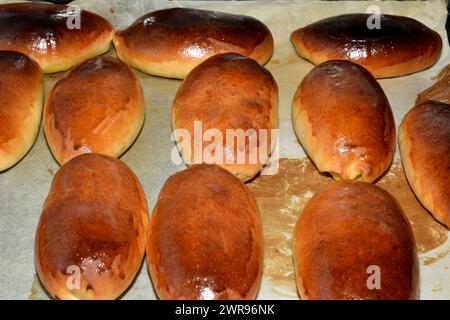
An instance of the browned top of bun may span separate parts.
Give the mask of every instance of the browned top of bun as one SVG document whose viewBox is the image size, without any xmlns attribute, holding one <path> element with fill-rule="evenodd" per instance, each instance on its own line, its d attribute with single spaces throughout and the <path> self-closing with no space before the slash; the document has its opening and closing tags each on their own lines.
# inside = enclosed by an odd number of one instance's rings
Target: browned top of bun
<svg viewBox="0 0 450 320">
<path fill-rule="evenodd" d="M 74 265 L 82 268 L 82 275 L 87 282 L 82 282 L 83 289 L 97 298 L 113 298 L 122 292 L 114 289 L 117 284 L 123 291 L 133 278 L 143 257 L 147 232 L 148 217 L 146 199 L 138 179 L 124 163 L 111 157 L 98 154 L 84 154 L 73 159 L 61 168 L 55 176 L 43 208 L 36 235 L 36 266 L 41 280 L 50 292 L 63 295 L 68 290 L 63 279 L 67 278 L 67 267 Z M 102 285 L 110 290 L 101 297 Z M 77 297 L 76 290 L 71 293 Z M 119 285 L 122 281 L 126 284 Z"/>
<path fill-rule="evenodd" d="M 160 298 L 165 299 L 255 299 L 262 270 L 262 233 L 258 207 L 254 198 L 246 186 L 230 173 L 216 165 L 201 164 L 193 166 L 170 177 L 162 189 L 152 216 L 151 228 L 147 251 L 153 282 Z"/>
<path fill-rule="evenodd" d="M 278 89 L 274 79 L 270 72 L 252 59 L 233 53 L 227 53 L 213 56 L 194 69 L 185 80 L 178 91 L 174 101 L 174 116 L 181 122 L 192 125 L 194 119 L 206 120 L 206 128 L 212 127 L 222 129 L 233 127 L 245 129 L 254 128 L 269 128 L 273 127 L 271 115 L 275 106 L 271 104 L 276 98 Z M 214 114 L 210 114 L 211 110 L 215 110 Z"/>
<path fill-rule="evenodd" d="M 335 163 L 336 167 L 324 165 L 323 169 L 319 164 L 319 169 L 339 174 L 345 179 L 352 178 L 346 175 L 353 171 L 347 172 L 347 166 L 352 167 L 353 163 L 358 163 L 359 170 L 363 177 L 364 181 L 372 181 L 384 171 L 392 160 L 395 144 L 395 123 L 389 103 L 380 85 L 368 71 L 359 65 L 345 60 L 336 60 L 322 63 L 316 67 L 304 77 L 294 98 L 295 116 L 300 112 L 305 112 L 310 134 L 303 143 L 311 145 L 308 151 L 311 155 L 314 161 L 320 163 Z M 306 123 L 297 123 L 295 128 L 301 131 L 306 129 Z M 298 120 L 294 116 L 294 123 Z"/>
<path fill-rule="evenodd" d="M 428 174 L 440 177 L 440 181 L 450 187 L 450 176 L 448 173 L 450 166 L 450 104 L 433 101 L 427 101 L 416 106 L 409 111 L 405 117 L 404 121 L 406 125 L 408 137 L 411 141 L 411 145 L 412 149 L 409 155 L 414 165 L 418 167 L 429 166 Z M 441 179 L 447 176 L 447 180 Z"/>
<path fill-rule="evenodd" d="M 412 50 L 417 42 L 426 41 L 423 45 L 430 44 L 432 39 L 428 39 L 429 32 L 433 30 L 416 20 L 405 16 L 384 15 L 380 15 L 380 28 L 368 29 L 367 24 L 371 15 L 369 14 L 354 13 L 335 16 L 320 20 L 305 27 L 304 31 L 306 35 L 316 36 L 321 36 L 332 40 L 337 45 L 344 45 L 349 42 L 368 43 L 376 43 L 380 46 L 372 49 L 376 52 L 387 53 L 393 49 L 392 46 L 397 46 L 402 48 L 406 47 Z M 318 42 L 316 46 L 322 46 L 322 50 L 326 48 L 324 43 Z"/>
<path fill-rule="evenodd" d="M 125 46 L 136 54 L 144 54 L 158 61 L 172 60 L 177 58 L 194 59 L 224 52 L 225 47 L 229 51 L 236 52 L 249 56 L 257 46 L 263 43 L 267 36 L 271 36 L 267 27 L 260 21 L 252 17 L 190 8 L 170 8 L 149 13 L 141 17 L 128 28 L 119 32 L 123 39 Z"/>
<path fill-rule="evenodd" d="M 0 99 L 1 103 L 0 112 L 0 147 L 5 153 L 13 152 L 13 145 L 9 145 L 8 142 L 20 136 L 25 128 L 29 126 L 27 122 L 35 105 L 35 100 L 39 97 L 43 79 L 39 65 L 27 56 L 21 53 L 13 51 L 0 51 Z"/>
<path fill-rule="evenodd" d="M 256 130 L 263 128 L 276 128 L 272 114 L 276 109 L 272 102 L 277 98 L 278 89 L 274 79 L 269 71 L 251 59 L 232 53 L 213 56 L 194 69 L 183 82 L 178 91 L 173 103 L 173 114 L 175 126 L 179 128 L 193 129 L 194 120 L 201 120 L 203 124 L 203 129 L 216 128 L 224 132 L 228 128 L 240 128 L 246 130 L 252 128 Z"/>
<path fill-rule="evenodd" d="M 67 25 L 68 13 L 67 6 L 59 4 L 33 3 L 12 3 L 0 5 L 0 47 L 7 47 L 9 46 L 25 48 L 37 55 L 46 55 L 48 50 L 52 53 L 58 53 L 62 51 L 82 50 L 84 44 L 93 42 L 105 28 L 111 30 L 113 29 L 107 20 L 89 11 L 81 10 L 80 23 L 80 29 L 75 28 L 69 29 Z"/>
<path fill-rule="evenodd" d="M 345 61 L 329 61 L 318 66 L 305 76 L 301 84 L 301 90 L 295 98 L 300 100 L 302 109 L 308 113 L 308 119 L 311 123 L 312 131 L 314 136 L 325 135 L 330 139 L 324 138 L 324 140 L 334 144 L 332 137 L 342 137 L 342 148 L 355 148 L 367 146 L 373 148 L 371 156 L 385 156 L 388 151 L 387 145 L 392 143 L 392 135 L 386 134 L 395 130 L 389 103 L 381 87 L 368 71 L 358 65 Z M 370 129 L 366 124 L 371 123 Z"/>
<path fill-rule="evenodd" d="M 64 163 L 74 156 L 82 153 L 93 152 L 104 153 L 117 157 L 130 145 L 141 128 L 144 114 L 142 89 L 138 80 L 131 69 L 124 63 L 116 58 L 103 56 L 86 61 L 71 71 L 66 77 L 59 80 L 53 88 L 47 100 L 44 111 L 44 129 L 50 147 L 58 162 Z"/>
<path fill-rule="evenodd" d="M 358 63 L 369 69 L 376 77 L 393 76 L 414 72 L 432 65 L 438 59 L 442 45 L 442 41 L 439 34 L 418 21 L 414 19 L 402 16 L 380 15 L 380 28 L 368 29 L 367 24 L 370 14 L 345 14 L 324 19 L 301 28 L 292 33 L 291 40 L 297 45 L 300 41 L 306 52 L 300 54 L 307 56 L 315 54 L 320 55 L 324 53 L 328 54 L 328 59 L 347 59 Z M 381 69 L 393 67 L 397 64 L 407 63 L 411 62 L 410 66 L 390 72 L 391 71 Z M 425 61 L 413 61 L 419 57 Z M 315 61 L 311 58 L 314 63 L 319 63 L 324 61 Z"/>
<path fill-rule="evenodd" d="M 0 5 L 0 49 L 8 49 L 20 51 L 33 57 L 39 62 L 40 57 L 55 56 L 59 57 L 72 56 L 76 54 L 84 54 L 81 52 L 94 43 L 105 34 L 109 34 L 109 41 L 112 35 L 112 26 L 107 20 L 93 13 L 82 10 L 80 12 L 80 29 L 75 28 L 69 29 L 68 24 L 69 12 L 67 6 L 58 4 L 34 3 L 12 3 Z"/>
<path fill-rule="evenodd" d="M 372 184 L 352 181 L 337 181 L 329 184 L 326 189 L 314 196 L 305 207 L 297 223 L 294 235 L 294 253 L 296 262 L 297 280 L 300 284 L 300 292 L 304 298 L 315 299 L 410 299 L 416 297 L 418 283 L 415 247 L 411 229 L 399 205 L 389 193 Z M 379 266 L 381 275 L 381 289 L 369 289 L 367 285 L 371 273 L 367 273 L 367 268 L 372 265 Z"/>
</svg>

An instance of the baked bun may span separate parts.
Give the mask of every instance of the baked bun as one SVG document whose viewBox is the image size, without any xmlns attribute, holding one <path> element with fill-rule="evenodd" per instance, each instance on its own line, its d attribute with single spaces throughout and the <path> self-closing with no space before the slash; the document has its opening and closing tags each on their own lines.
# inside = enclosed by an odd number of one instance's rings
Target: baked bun
<svg viewBox="0 0 450 320">
<path fill-rule="evenodd" d="M 122 31 L 116 32 L 113 40 L 118 56 L 130 65 L 146 73 L 171 78 L 184 78 L 197 65 L 211 56 L 222 53 L 233 52 L 252 58 L 263 64 L 267 62 L 273 53 L 273 40 L 270 30 L 260 21 L 252 17 L 190 8 L 170 8 L 149 13 L 141 17 L 128 28 Z"/>
<path fill-rule="evenodd" d="M 450 195 L 449 191 L 450 187 L 450 105 L 444 103 L 432 101 L 427 101 L 415 106 L 405 116 L 399 128 L 399 147 L 404 170 L 409 183 L 416 196 L 427 210 L 431 212 L 436 219 L 445 225 L 450 229 Z"/>
<path fill-rule="evenodd" d="M 84 154 L 73 159 L 62 167 L 55 176 L 41 214 L 35 240 L 35 261 L 37 272 L 42 283 L 52 297 L 56 299 L 114 299 L 120 296 L 131 283 L 140 268 L 145 252 L 145 246 L 148 235 L 148 211 L 145 195 L 137 178 L 129 168 L 121 161 L 108 156 L 97 154 Z"/>
<path fill-rule="evenodd" d="M 12 3 L 0 5 L 0 50 L 15 50 L 29 55 L 39 63 L 44 73 L 51 73 L 66 70 L 88 59 L 101 54 L 109 50 L 113 34 L 113 30 L 111 24 L 103 18 L 90 12 L 82 10 L 76 11 L 72 7 L 58 4 L 32 3 Z"/>
<path fill-rule="evenodd" d="M 293 252 L 297 286 L 301 299 L 322 300 L 391 300 L 417 299 L 418 295 L 418 261 L 411 228 L 396 200 L 386 191 L 372 184 L 353 181 L 336 181 L 331 183 L 308 202 L 298 220 L 293 234 Z"/>
<path fill-rule="evenodd" d="M 257 294 L 263 267 L 263 242 L 260 215 L 255 199 L 246 186 L 230 173 L 216 165 L 201 164 L 193 166 L 170 177 L 163 186 L 152 214 L 149 239 L 147 245 L 147 260 L 154 287 L 160 299 L 199 299 L 204 300 L 221 299 L 254 299 Z"/>
<path fill-rule="evenodd" d="M 230 53 L 213 56 L 195 68 L 183 82 L 177 93 L 173 103 L 172 116 L 172 125 L 179 150 L 188 165 L 202 163 L 215 163 L 225 168 L 242 180 L 247 181 L 258 173 L 270 154 L 275 142 L 276 131 L 278 124 L 277 104 L 278 90 L 276 83 L 271 74 L 254 60 L 237 54 Z M 185 133 L 189 133 L 189 137 L 181 137 Z M 197 131 L 196 124 L 201 127 Z M 243 137 L 246 132 L 248 137 Z M 212 137 L 207 136 L 211 133 Z"/>
<path fill-rule="evenodd" d="M 291 40 L 300 56 L 316 64 L 335 59 L 341 59 L 353 61 L 365 67 L 377 78 L 394 77 L 409 74 L 423 70 L 433 65 L 439 58 L 442 47 L 442 41 L 439 34 L 418 21 L 408 17 L 388 15 L 380 15 L 380 28 L 371 24 L 373 18 L 368 14 L 345 14 L 324 19 L 294 31 L 291 35 Z"/>
<path fill-rule="evenodd" d="M 0 172 L 11 167 L 24 157 L 32 146 L 39 131 L 42 110 L 44 91 L 42 73 L 38 64 L 33 60 L 21 53 L 12 51 L 0 51 L 0 99 L 1 103 L 0 112 Z"/>
<path fill-rule="evenodd" d="M 336 179 L 355 179 L 367 182 L 372 182 L 386 171 L 393 158 L 395 146 L 395 123 L 389 103 L 381 87 L 369 72 L 357 64 L 343 60 L 336 60 L 323 63 L 317 66 L 305 76 L 296 92 L 293 103 L 293 122 L 296 133 L 305 150 L 321 172 L 328 172 Z"/>
<path fill-rule="evenodd" d="M 58 81 L 52 90 L 47 100 L 44 110 L 44 129 L 48 144 L 56 160 L 61 164 L 82 153 L 100 153 L 117 157 L 127 150 L 139 134 L 144 120 L 144 102 L 142 89 L 138 80 L 131 69 L 124 63 L 117 59 L 110 57 L 99 57 L 87 61 L 75 68 L 64 78 Z"/>
<path fill-rule="evenodd" d="M 436 78 L 438 81 L 432 86 L 419 93 L 416 100 L 416 105 L 430 100 L 435 101 L 442 102 L 450 105 L 450 65 L 447 65 L 438 75 Z"/>
</svg>

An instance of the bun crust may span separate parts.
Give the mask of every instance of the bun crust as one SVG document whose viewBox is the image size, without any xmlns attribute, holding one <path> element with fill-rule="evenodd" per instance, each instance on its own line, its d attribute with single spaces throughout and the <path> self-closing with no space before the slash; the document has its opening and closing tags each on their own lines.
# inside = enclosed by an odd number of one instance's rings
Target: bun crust
<svg viewBox="0 0 450 320">
<path fill-rule="evenodd" d="M 242 180 L 246 181 L 252 178 L 258 173 L 265 162 L 264 155 L 259 156 L 260 152 L 268 156 L 271 152 L 275 142 L 271 135 L 271 130 L 278 128 L 278 113 L 277 109 L 278 89 L 275 81 L 269 71 L 253 60 L 236 54 L 221 54 L 210 58 L 195 68 L 182 83 L 173 102 L 172 117 L 172 123 L 173 129 L 186 129 L 190 134 L 191 138 L 190 147 L 183 144 L 180 139 L 176 142 L 184 160 L 189 165 L 208 161 L 202 158 L 196 157 L 195 142 L 201 140 L 209 129 L 216 129 L 222 134 L 222 141 L 216 142 L 223 151 L 223 158 L 210 160 L 225 168 Z M 227 131 L 241 129 L 245 132 L 254 129 L 257 135 L 265 128 L 268 138 L 258 136 L 257 143 L 252 146 L 248 138 L 245 143 L 245 149 L 240 150 L 246 155 L 244 161 L 239 160 L 239 152 L 235 140 L 231 138 L 227 139 Z M 201 121 L 202 132 L 195 132 L 194 121 Z M 204 141 L 202 146 L 198 146 L 198 150 L 205 150 L 211 142 Z M 262 147 L 262 142 L 266 147 L 265 153 Z M 231 146 L 234 141 L 235 145 Z"/>
<path fill-rule="evenodd" d="M 52 90 L 47 100 L 44 111 L 44 129 L 48 144 L 56 160 L 61 164 L 82 153 L 101 153 L 115 157 L 119 156 L 129 148 L 138 135 L 143 124 L 145 111 L 142 89 L 138 80 L 131 69 L 124 63 L 117 59 L 110 57 L 101 57 L 89 60 L 75 68 L 64 78 L 58 81 Z"/>
<path fill-rule="evenodd" d="M 417 105 L 430 100 L 441 102 L 448 104 L 450 104 L 450 65 L 447 65 L 436 77 L 437 81 L 434 85 L 426 89 L 418 94 L 415 104 Z"/>
<path fill-rule="evenodd" d="M 263 265 L 263 243 L 260 215 L 255 199 L 245 185 L 225 170 L 215 165 L 202 164 L 193 166 L 170 177 L 162 189 L 151 218 L 150 235 L 147 245 L 147 256 L 149 269 L 154 287 L 160 299 L 200 299 L 204 300 L 219 299 L 254 299 L 258 291 Z"/>
<path fill-rule="evenodd" d="M 35 245 L 35 261 L 37 272 L 42 283 L 52 297 L 56 299 L 114 299 L 120 296 L 131 283 L 139 269 L 145 253 L 145 246 L 148 233 L 148 211 L 145 196 L 137 178 L 124 163 L 111 157 L 97 154 L 85 154 L 75 158 L 62 167 L 55 176 L 43 208 L 36 234 Z M 79 287 L 77 287 L 77 278 L 79 274 Z"/>
<path fill-rule="evenodd" d="M 197 65 L 211 56 L 222 53 L 233 52 L 252 58 L 263 64 L 268 61 L 273 52 L 273 38 L 268 28 L 260 21 L 251 17 L 211 11 L 187 8 L 170 8 L 149 13 L 141 17 L 128 28 L 115 33 L 114 42 L 118 56 L 130 65 L 146 73 L 171 78 L 184 78 Z"/>
<path fill-rule="evenodd" d="M 417 197 L 427 210 L 431 212 L 436 219 L 445 225 L 450 229 L 450 196 L 449 192 L 450 184 L 450 105 L 444 103 L 433 101 L 427 101 L 413 107 L 405 116 L 399 129 L 399 142 L 400 152 L 404 170 L 409 183 L 412 189 Z"/>
<path fill-rule="evenodd" d="M 317 194 L 308 202 L 299 218 L 295 228 L 293 239 L 293 249 L 297 286 L 301 299 L 324 300 L 349 300 L 358 299 L 379 300 L 395 300 L 416 299 L 418 295 L 418 262 L 411 228 L 396 200 L 387 192 L 373 184 L 351 181 L 331 182 L 325 189 Z M 380 283 L 376 283 L 377 267 Z"/>
<path fill-rule="evenodd" d="M 293 122 L 296 133 L 301 143 L 312 160 L 321 172 L 329 172 L 337 179 L 356 179 L 366 182 L 372 182 L 386 171 L 393 158 L 395 146 L 395 123 L 389 103 L 381 87 L 369 72 L 362 67 L 354 63 L 342 60 L 324 62 L 317 66 L 305 76 L 297 90 L 293 102 Z"/>
<path fill-rule="evenodd" d="M 33 60 L 21 53 L 12 51 L 0 51 L 0 99 L 1 103 L 0 112 L 0 172 L 11 167 L 24 157 L 32 146 L 39 131 L 41 118 L 44 94 L 43 77 L 39 65 Z"/>
<path fill-rule="evenodd" d="M 64 5 L 39 3 L 14 3 L 0 5 L 0 50 L 12 50 L 21 52 L 30 56 L 38 62 L 44 73 L 52 73 L 66 70 L 88 59 L 101 54 L 109 50 L 113 34 L 113 30 L 111 24 L 103 18 L 90 12 L 81 10 L 79 14 L 79 26 L 75 25 L 77 13 Z"/>
<path fill-rule="evenodd" d="M 408 17 L 387 15 L 380 15 L 380 28 L 368 29 L 367 24 L 370 14 L 345 14 L 324 19 L 294 31 L 291 35 L 291 40 L 300 56 L 315 64 L 319 64 L 328 60 L 341 59 L 353 61 L 365 67 L 377 78 L 393 77 L 405 75 L 423 70 L 433 65 L 439 58 L 442 47 L 442 41 L 439 34 L 418 21 Z"/>
</svg>

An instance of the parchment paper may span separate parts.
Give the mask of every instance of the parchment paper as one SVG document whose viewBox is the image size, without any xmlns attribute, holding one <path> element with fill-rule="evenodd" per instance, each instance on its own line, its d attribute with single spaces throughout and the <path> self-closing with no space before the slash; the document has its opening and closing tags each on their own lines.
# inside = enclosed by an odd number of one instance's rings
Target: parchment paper
<svg viewBox="0 0 450 320">
<path fill-rule="evenodd" d="M 289 40 L 290 33 L 296 29 L 320 19 L 339 14 L 355 12 L 365 12 L 370 5 L 379 5 L 382 13 L 403 15 L 415 18 L 440 33 L 444 43 L 442 55 L 437 64 L 428 70 L 408 76 L 382 80 L 380 82 L 392 106 L 397 127 L 405 113 L 411 108 L 418 93 L 433 84 L 432 78 L 449 62 L 449 48 L 445 31 L 446 7 L 445 1 L 369 1 L 365 2 L 349 1 L 332 2 L 306 1 L 204 1 L 98 0 L 94 1 L 78 0 L 74 4 L 104 16 L 118 29 L 126 27 L 144 13 L 161 8 L 177 6 L 197 7 L 253 16 L 264 22 L 272 31 L 275 42 L 275 52 L 271 60 L 266 66 L 273 74 L 279 86 L 279 107 L 280 129 L 279 149 L 281 158 L 301 159 L 306 156 L 298 142 L 291 125 L 291 102 L 295 91 L 303 76 L 312 69 L 313 65 L 298 57 Z M 13 168 L 0 175 L 0 299 L 48 299 L 36 279 L 33 259 L 34 236 L 42 206 L 49 189 L 54 174 L 59 167 L 52 157 L 41 129 L 35 144 L 27 156 Z M 149 208 L 153 208 L 160 189 L 168 176 L 183 169 L 183 165 L 175 166 L 170 159 L 175 146 L 171 138 L 171 103 L 181 81 L 149 76 L 136 71 L 144 90 L 146 102 L 146 118 L 143 130 L 137 140 L 127 153 L 121 157 L 138 176 L 146 192 Z M 433 250 L 421 255 L 421 299 L 450 299 L 450 254 L 450 241 Z M 126 299 L 156 299 L 145 262 L 134 284 L 122 298 Z M 265 272 L 258 299 L 298 299 L 294 286 L 280 289 Z M 46 93 L 50 91 L 55 82 L 65 74 L 46 75 Z M 108 54 L 115 55 L 112 49 Z M 290 256 L 288 249 L 284 254 Z M 398 150 L 395 156 L 398 160 Z"/>
</svg>

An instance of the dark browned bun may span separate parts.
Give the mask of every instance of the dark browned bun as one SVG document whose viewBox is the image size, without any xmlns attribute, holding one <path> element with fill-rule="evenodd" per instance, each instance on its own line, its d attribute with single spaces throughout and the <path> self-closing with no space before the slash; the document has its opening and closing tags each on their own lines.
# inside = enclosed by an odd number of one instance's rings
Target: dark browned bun
<svg viewBox="0 0 450 320">
<path fill-rule="evenodd" d="M 42 283 L 52 297 L 56 299 L 114 299 L 120 296 L 131 283 L 139 269 L 145 253 L 145 246 L 148 235 L 148 211 L 145 196 L 139 181 L 132 171 L 121 161 L 108 156 L 97 154 L 84 154 L 73 159 L 63 166 L 55 176 L 43 208 L 36 233 L 35 246 L 35 261 L 37 272 Z"/>
<path fill-rule="evenodd" d="M 450 228 L 450 114 L 450 105 L 445 103 L 434 101 L 426 101 L 412 108 L 405 116 L 399 129 L 399 147 L 404 170 L 409 183 L 416 196 L 424 206 L 439 221 Z"/>
<path fill-rule="evenodd" d="M 82 153 L 101 153 L 116 157 L 125 152 L 137 137 L 144 122 L 144 101 L 141 85 L 131 69 L 124 62 L 112 57 L 101 57 L 88 60 L 71 71 L 68 75 L 57 82 L 50 93 L 45 106 L 43 120 L 44 130 L 48 144 L 57 161 L 61 164 Z"/>
<path fill-rule="evenodd" d="M 278 87 L 270 72 L 254 60 L 234 53 L 216 55 L 208 59 L 192 70 L 183 82 L 178 91 L 173 103 L 172 116 L 172 126 L 174 130 L 187 130 L 190 134 L 190 142 L 188 146 L 182 138 L 177 138 L 177 144 L 185 162 L 189 165 L 203 162 L 218 164 L 231 172 L 244 181 L 251 179 L 259 172 L 273 149 L 275 141 L 271 135 L 272 131 L 278 128 Z M 205 157 L 197 157 L 196 150 L 197 141 L 201 140 L 209 129 L 217 130 L 222 136 L 222 141 L 218 140 L 214 141 L 219 150 L 223 151 L 221 156 L 217 156 L 219 152 L 215 153 L 213 159 L 205 159 Z M 227 138 L 227 132 L 238 133 L 239 128 L 254 138 L 246 139 L 245 145 L 238 146 L 238 139 Z M 206 149 L 210 147 L 210 142 L 204 141 L 201 151 L 203 155 L 207 154 Z M 195 121 L 201 122 L 202 130 L 195 130 Z M 240 159 L 238 154 L 242 151 L 246 159 Z M 264 130 L 267 134 L 267 138 L 260 134 Z M 250 135 L 253 129 L 255 134 Z"/>
<path fill-rule="evenodd" d="M 273 52 L 273 40 L 270 30 L 260 21 L 251 17 L 212 11 L 189 8 L 170 8 L 149 13 L 141 17 L 128 28 L 122 31 L 115 32 L 114 43 L 118 55 L 121 59 L 137 69 L 147 73 L 170 78 L 183 78 L 197 65 L 208 58 L 216 54 L 231 52 L 237 53 L 254 59 L 263 64 L 268 61 Z"/>
<path fill-rule="evenodd" d="M 439 58 L 442 47 L 442 41 L 439 34 L 418 21 L 404 16 L 380 15 L 380 28 L 368 28 L 369 14 L 345 14 L 321 20 L 294 31 L 291 35 L 291 40 L 300 56 L 316 64 L 335 59 L 343 59 L 355 62 L 365 67 L 377 78 L 393 77 L 405 75 L 423 70 L 433 65 Z"/>
<path fill-rule="evenodd" d="M 12 51 L 0 51 L 0 99 L 1 103 L 0 110 L 0 172 L 11 167 L 23 158 L 32 146 L 39 131 L 41 118 L 44 94 L 44 85 L 42 73 L 38 64 L 27 56 L 21 53 Z"/>
<path fill-rule="evenodd" d="M 390 105 L 380 85 L 368 71 L 359 65 L 345 60 L 336 60 L 322 63 L 316 67 L 305 76 L 298 88 L 293 101 L 293 122 L 296 133 L 303 147 L 317 167 L 322 172 L 329 172 L 335 179 L 356 179 L 367 182 L 372 182 L 386 171 L 393 158 L 395 146 L 395 124 Z"/>
<path fill-rule="evenodd" d="M 246 186 L 230 173 L 216 165 L 201 164 L 193 166 L 170 177 L 162 188 L 151 218 L 150 233 L 147 245 L 147 260 L 154 287 L 160 299 L 254 299 L 257 294 L 263 267 L 263 243 L 260 216 L 256 201 Z"/>
<path fill-rule="evenodd" d="M 380 300 L 402 300 L 418 298 L 418 261 L 411 228 L 396 200 L 386 191 L 372 184 L 353 181 L 338 181 L 331 183 L 308 202 L 300 216 L 296 225 L 293 238 L 293 252 L 297 285 L 300 296 L 304 299 L 319 300 L 351 300 L 355 299 Z"/>
<path fill-rule="evenodd" d="M 12 50 L 21 52 L 30 56 L 38 62 L 44 73 L 51 73 L 66 70 L 88 59 L 101 54 L 109 50 L 113 34 L 112 26 L 107 20 L 93 13 L 83 10 L 77 12 L 64 5 L 39 3 L 13 3 L 0 5 L 0 50 Z"/>
</svg>

